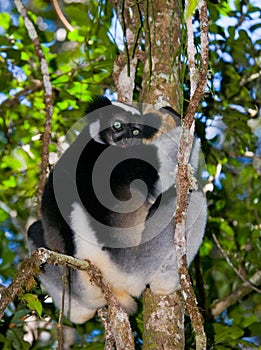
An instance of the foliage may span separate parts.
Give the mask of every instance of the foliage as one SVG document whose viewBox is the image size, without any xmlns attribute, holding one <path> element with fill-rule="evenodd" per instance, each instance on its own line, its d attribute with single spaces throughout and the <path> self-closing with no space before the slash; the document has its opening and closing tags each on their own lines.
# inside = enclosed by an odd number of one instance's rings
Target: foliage
<svg viewBox="0 0 261 350">
<path fill-rule="evenodd" d="M 201 248 L 201 267 L 206 296 L 204 308 L 209 309 L 214 302 L 225 297 L 243 283 L 235 274 L 215 245 L 212 236 L 213 232 L 235 267 L 248 279 L 261 268 L 261 207 L 260 202 L 261 194 L 260 175 L 261 133 L 260 112 L 261 62 L 260 57 L 261 45 L 260 34 L 261 30 L 260 11 L 253 1 L 238 1 L 231 6 L 225 1 L 209 2 L 210 18 L 210 66 L 209 87 L 197 118 L 197 133 L 201 137 L 207 165 L 208 176 L 207 180 L 209 211 L 209 219 L 204 242 Z M 41 146 L 41 134 L 44 130 L 45 110 L 39 65 L 33 45 L 26 32 L 23 22 L 11 6 L 0 13 L 0 158 L 0 282 L 6 286 L 14 276 L 18 263 L 27 255 L 24 243 L 25 229 L 36 217 L 36 195 L 40 168 Z M 52 122 L 52 140 L 49 150 L 55 154 L 60 136 L 64 135 L 73 123 L 83 116 L 86 104 L 89 98 L 105 91 L 114 92 L 112 75 L 113 63 L 117 55 L 120 41 L 115 39 L 114 15 L 110 2 L 69 3 L 63 6 L 64 13 L 76 29 L 61 40 L 59 36 L 62 26 L 49 3 L 42 0 L 28 2 L 31 18 L 37 25 L 37 30 L 49 67 L 54 93 L 54 112 Z M 53 320 L 58 320 L 58 315 L 51 304 L 46 301 L 39 288 L 35 288 L 33 297 L 27 294 L 10 305 L 0 326 L 0 343 L 3 349 L 46 349 L 55 346 L 54 328 L 45 326 L 51 314 Z M 260 333 L 261 319 L 261 295 L 253 291 L 246 297 L 225 311 L 215 320 L 209 321 L 213 326 L 215 349 L 226 349 L 257 348 L 261 343 Z M 82 326 L 77 326 L 78 339 L 73 348 L 102 349 L 103 330 L 99 320 L 95 319 Z M 31 346 L 22 338 L 26 332 L 24 323 L 33 315 L 44 324 L 38 334 L 49 333 L 47 344 L 41 336 L 33 340 Z M 141 347 L 140 336 L 142 329 L 141 312 L 132 321 L 136 334 L 137 349 Z M 198 277 L 197 269 L 194 265 L 191 271 L 198 289 L 203 283 Z M 188 76 L 184 78 L 184 98 L 188 98 Z M 137 72 L 137 81 L 141 80 L 142 68 Z M 39 307 L 38 298 L 42 302 L 43 310 Z M 195 28 L 197 28 L 197 14 L 195 14 Z M 193 348 L 192 339 L 187 348 Z"/>
</svg>

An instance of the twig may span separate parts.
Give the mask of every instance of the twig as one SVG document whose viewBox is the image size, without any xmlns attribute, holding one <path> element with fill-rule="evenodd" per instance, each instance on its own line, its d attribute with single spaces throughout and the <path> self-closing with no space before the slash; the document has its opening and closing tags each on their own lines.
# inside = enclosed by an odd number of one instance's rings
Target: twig
<svg viewBox="0 0 261 350">
<path fill-rule="evenodd" d="M 201 52 L 199 73 L 198 76 L 196 89 L 194 93 L 191 97 L 184 122 L 189 129 L 192 124 L 194 119 L 195 112 L 196 113 L 199 103 L 203 96 L 205 87 L 207 82 L 208 64 L 208 42 L 209 44 L 208 37 L 208 22 L 207 7 L 206 0 L 200 0 L 199 3 L 200 32 Z"/>
<path fill-rule="evenodd" d="M 72 32 L 74 29 L 74 28 L 68 21 L 64 15 L 61 9 L 57 0 L 51 0 L 52 3 L 55 11 L 58 17 L 68 31 Z"/>
<path fill-rule="evenodd" d="M 252 74 L 249 76 L 245 78 L 242 78 L 241 82 L 240 80 L 240 85 L 241 87 L 254 80 L 256 80 L 261 77 L 261 71 L 258 72 L 253 74 Z"/>
<path fill-rule="evenodd" d="M 186 230 L 185 221 L 186 223 L 187 200 L 190 184 L 188 169 L 188 163 L 193 140 L 193 127 L 189 131 L 183 126 L 183 132 L 181 137 L 178 158 L 178 168 L 176 181 L 177 189 L 177 208 L 175 216 L 175 235 L 174 242 L 176 251 L 179 273 L 183 296 L 186 303 L 186 307 L 190 317 L 193 329 L 194 329 L 196 338 L 196 349 L 206 349 L 206 337 L 204 329 L 204 321 L 201 313 L 198 307 L 197 301 L 188 270 L 186 250 L 186 238 L 185 234 Z"/>
<path fill-rule="evenodd" d="M 16 230 L 24 235 L 25 235 L 25 230 L 21 224 L 20 223 L 18 217 L 19 217 L 16 210 L 12 209 L 6 204 L 4 202 L 0 201 L 0 209 L 1 209 L 7 213 L 8 213 L 9 217 L 9 218 L 16 229 Z"/>
<path fill-rule="evenodd" d="M 11 96 L 0 104 L 0 112 L 3 122 L 3 130 L 8 144 L 12 143 L 11 142 L 10 134 L 9 129 L 9 125 L 7 125 L 7 122 L 5 117 L 6 113 L 5 114 L 6 110 L 17 106 L 26 96 L 39 90 L 42 88 L 42 82 L 38 80 L 34 80 L 33 82 L 32 80 L 32 85 L 28 86 Z M 5 155 L 3 151 L 1 156 Z"/>
<path fill-rule="evenodd" d="M 90 278 L 102 291 L 107 302 L 109 307 L 108 311 L 109 329 L 112 333 L 116 345 L 116 349 L 134 350 L 134 341 L 131 328 L 129 321 L 128 316 L 122 309 L 114 295 L 109 285 L 104 283 L 102 275 L 100 270 L 89 261 L 89 266 L 86 270 Z"/>
<path fill-rule="evenodd" d="M 230 294 L 221 300 L 216 303 L 212 308 L 212 314 L 215 318 L 218 316 L 225 310 L 229 307 L 235 304 L 241 299 L 245 296 L 252 292 L 253 290 L 249 285 L 249 283 L 244 283 L 243 285 L 239 287 Z M 257 272 L 249 279 L 250 284 L 253 285 L 257 285 L 257 286 L 261 284 L 261 270 Z"/>
<path fill-rule="evenodd" d="M 0 309 L 0 320 L 3 316 L 6 308 L 8 304 L 14 300 L 17 296 L 23 294 L 23 288 L 31 288 L 34 284 L 34 280 L 33 276 L 38 273 L 38 267 L 39 267 L 46 262 L 46 257 L 42 254 L 38 254 L 35 252 L 30 258 L 25 260 L 22 264 L 16 277 L 13 281 L 8 288 L 4 289 L 1 294 Z"/>
<path fill-rule="evenodd" d="M 31 257 L 24 261 L 15 279 L 10 286 L 2 291 L 0 306 L 0 319 L 3 317 L 4 311 L 9 303 L 14 300 L 16 296 L 23 293 L 23 288 L 30 289 L 34 283 L 34 275 L 40 273 L 40 266 L 46 263 L 56 264 L 86 271 L 91 279 L 102 291 L 109 307 L 108 316 L 109 314 L 109 322 L 117 349 L 134 350 L 134 341 L 128 317 L 128 315 L 124 312 L 114 296 L 110 286 L 104 282 L 101 271 L 89 261 L 79 260 L 70 256 L 65 255 L 48 250 L 44 248 L 39 248 L 31 256 Z"/>
<path fill-rule="evenodd" d="M 62 307 L 59 314 L 59 318 L 57 327 L 58 339 L 58 350 L 63 350 L 63 328 L 64 312 L 64 308 L 65 294 L 67 278 L 67 270 L 66 266 L 63 267 L 62 282 L 63 287 L 62 294 Z"/>
<path fill-rule="evenodd" d="M 121 53 L 115 61 L 113 71 L 113 77 L 118 93 L 118 101 L 125 102 L 129 103 L 133 101 L 133 92 L 135 85 L 135 80 L 138 61 L 137 55 L 138 53 L 138 48 L 141 38 L 141 22 L 140 24 L 141 16 L 139 6 L 133 6 L 132 10 L 130 15 L 130 8 L 134 5 L 132 1 L 128 0 L 119 2 L 115 0 L 115 6 L 117 13 L 119 19 L 123 30 L 124 48 L 124 52 Z"/>
<path fill-rule="evenodd" d="M 40 64 L 40 69 L 42 74 L 42 78 L 44 91 L 44 100 L 46 112 L 44 131 L 42 138 L 43 146 L 42 150 L 41 171 L 38 192 L 38 216 L 40 216 L 40 199 L 42 195 L 45 183 L 46 176 L 48 164 L 49 154 L 48 148 L 49 144 L 50 136 L 51 124 L 51 120 L 53 112 L 52 97 L 52 87 L 49 74 L 48 65 L 47 61 L 45 57 L 36 31 L 34 25 L 27 15 L 27 11 L 23 4 L 20 0 L 14 0 L 15 5 L 19 13 L 23 17 L 25 26 L 27 30 L 28 34 L 34 45 Z"/>
<path fill-rule="evenodd" d="M 186 20 L 187 34 L 187 48 L 188 60 L 190 75 L 190 95 L 193 96 L 196 89 L 197 83 L 197 70 L 195 62 L 195 55 L 194 36 L 192 20 L 191 16 Z M 187 1 L 186 2 L 186 6 L 188 6 Z"/>
<path fill-rule="evenodd" d="M 20 101 L 28 95 L 37 91 L 41 89 L 43 85 L 41 81 L 37 80 L 33 80 L 31 85 L 27 86 L 23 89 L 19 91 L 1 103 L 0 107 L 0 111 L 3 111 L 10 108 L 15 107 L 20 103 Z"/>
<path fill-rule="evenodd" d="M 225 259 L 230 267 L 231 267 L 236 274 L 244 283 L 244 284 L 249 286 L 250 288 L 259 293 L 261 293 L 261 290 L 256 287 L 249 282 L 240 272 L 233 264 L 228 256 L 222 247 L 215 234 L 213 233 L 212 232 L 212 236 L 218 248 Z"/>
</svg>

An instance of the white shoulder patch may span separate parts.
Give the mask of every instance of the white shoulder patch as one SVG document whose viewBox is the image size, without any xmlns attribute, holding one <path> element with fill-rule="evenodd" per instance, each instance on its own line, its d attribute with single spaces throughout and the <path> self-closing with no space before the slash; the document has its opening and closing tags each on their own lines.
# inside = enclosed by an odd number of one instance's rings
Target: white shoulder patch
<svg viewBox="0 0 261 350">
<path fill-rule="evenodd" d="M 113 101 L 112 104 L 121 108 L 128 112 L 132 113 L 133 115 L 136 114 L 141 115 L 141 114 L 138 109 L 135 109 L 137 108 L 131 106 L 117 101 Z"/>
<path fill-rule="evenodd" d="M 84 209 L 78 203 L 74 202 L 72 206 L 73 209 L 71 213 L 71 227 L 75 234 L 75 241 L 77 249 L 77 257 L 81 259 L 88 258 L 90 253 L 92 253 L 94 248 L 97 247 L 100 251 L 100 247 L 97 241 L 94 230 L 93 230 L 89 221 L 88 216 Z M 80 252 L 88 252 L 87 256 L 83 256 L 85 255 Z"/>
</svg>

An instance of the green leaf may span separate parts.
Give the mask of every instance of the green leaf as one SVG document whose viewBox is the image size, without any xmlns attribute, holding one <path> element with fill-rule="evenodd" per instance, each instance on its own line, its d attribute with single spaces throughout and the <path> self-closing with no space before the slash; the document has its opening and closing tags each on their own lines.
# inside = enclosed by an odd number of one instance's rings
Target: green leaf
<svg viewBox="0 0 261 350">
<path fill-rule="evenodd" d="M 222 221 L 220 227 L 221 231 L 222 231 L 229 237 L 234 237 L 234 231 L 227 221 Z"/>
<path fill-rule="evenodd" d="M 11 22 L 11 18 L 10 14 L 6 13 L 7 12 L 4 12 L 0 13 L 0 27 L 1 27 L 5 30 L 7 30 L 8 29 Z"/>
<path fill-rule="evenodd" d="M 85 40 L 85 36 L 84 36 L 80 34 L 79 33 L 79 29 L 75 29 L 74 31 L 68 33 L 68 39 L 75 42 L 84 42 Z"/>
<path fill-rule="evenodd" d="M 30 294 L 32 293 L 29 293 L 25 294 L 19 299 L 24 300 L 28 303 L 27 304 L 28 308 L 37 312 L 38 316 L 41 317 L 42 313 L 42 305 L 37 296 L 38 295 Z"/>
<path fill-rule="evenodd" d="M 193 16 L 194 13 L 196 9 L 198 4 L 198 0 L 189 0 L 187 7 L 186 5 L 186 10 L 185 19 L 187 20 L 192 16 Z"/>
<path fill-rule="evenodd" d="M 31 344 L 28 344 L 30 343 L 24 341 L 23 338 L 24 334 L 23 329 L 17 327 L 15 328 L 8 329 L 6 336 L 7 339 L 12 345 L 11 349 L 20 350 L 28 350 L 31 348 Z"/>
<path fill-rule="evenodd" d="M 7 220 L 9 216 L 8 213 L 1 208 L 0 209 L 0 224 L 2 221 L 2 223 L 6 221 Z"/>
<path fill-rule="evenodd" d="M 17 184 L 16 181 L 15 177 L 14 176 L 10 176 L 9 179 L 5 180 L 2 182 L 2 186 L 0 184 L 0 187 L 6 188 L 5 189 L 15 188 Z"/>
<path fill-rule="evenodd" d="M 211 252 L 213 248 L 213 242 L 208 241 L 204 241 L 200 248 L 200 255 L 203 256 L 209 256 L 209 255 Z"/>
<path fill-rule="evenodd" d="M 228 5 L 230 4 L 224 1 L 222 1 L 220 6 L 219 7 L 220 14 L 224 16 L 229 16 L 231 11 L 231 7 Z"/>
<path fill-rule="evenodd" d="M 16 325 L 16 326 L 21 325 L 23 326 L 24 324 L 24 318 L 31 312 L 27 310 L 22 309 L 24 310 L 19 310 L 16 312 L 15 313 L 11 320 L 11 324 Z"/>
<path fill-rule="evenodd" d="M 233 340 L 238 339 L 243 336 L 244 332 L 243 330 L 238 327 L 232 326 L 226 326 L 222 324 L 216 323 L 214 324 L 215 338 L 215 344 L 217 344 L 229 341 L 229 340 Z"/>
<path fill-rule="evenodd" d="M 69 74 L 63 74 L 59 76 L 57 76 L 55 75 L 56 78 L 51 82 L 56 85 L 57 84 L 67 83 L 70 79 L 70 78 Z"/>
<path fill-rule="evenodd" d="M 66 110 L 68 108 L 69 104 L 67 100 L 64 101 L 56 103 L 58 104 L 56 105 L 62 110 Z"/>
</svg>

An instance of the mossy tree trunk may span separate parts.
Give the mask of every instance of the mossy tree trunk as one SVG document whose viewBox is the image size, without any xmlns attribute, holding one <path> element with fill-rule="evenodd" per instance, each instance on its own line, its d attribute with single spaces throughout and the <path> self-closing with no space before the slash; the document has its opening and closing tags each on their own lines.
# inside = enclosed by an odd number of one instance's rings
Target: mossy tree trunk
<svg viewBox="0 0 261 350">
<path fill-rule="evenodd" d="M 114 70 L 114 77 L 118 91 L 120 100 L 124 102 L 132 102 L 132 89 L 135 85 L 136 70 L 139 59 L 143 64 L 142 88 L 139 95 L 139 102 L 152 104 L 159 107 L 169 105 L 179 112 L 183 101 L 181 87 L 179 53 L 181 38 L 181 5 L 179 1 L 154 0 L 142 2 L 120 1 L 115 2 L 117 12 L 123 28 L 125 41 L 125 52 L 120 55 L 115 63 Z M 162 297 L 153 295 L 148 288 L 144 294 L 144 316 L 143 349 L 173 349 L 177 350 L 184 349 L 184 306 L 180 291 L 171 295 Z M 165 127 L 174 122 L 168 118 L 165 122 Z M 125 76 L 127 71 L 130 77 Z"/>
<path fill-rule="evenodd" d="M 142 84 L 142 90 L 140 94 L 140 101 L 148 103 L 155 104 L 159 106 L 168 104 L 172 106 L 175 110 L 179 110 L 179 106 L 182 99 L 182 93 L 180 90 L 180 85 L 178 54 L 180 48 L 181 34 L 180 26 L 181 22 L 180 1 L 171 1 L 159 0 L 151 2 L 153 6 L 148 5 L 145 18 L 145 31 L 146 35 L 145 46 L 145 60 Z M 144 322 L 143 339 L 144 343 L 143 350 L 154 349 L 184 349 L 184 307 L 182 298 L 180 292 L 176 292 L 169 296 L 161 297 L 153 295 L 148 288 L 144 294 L 143 318 Z"/>
</svg>

